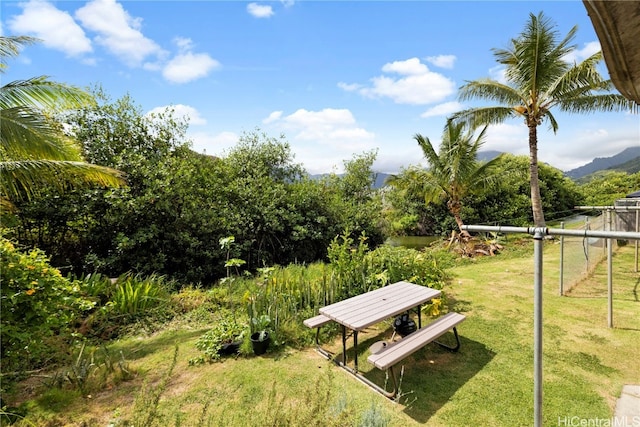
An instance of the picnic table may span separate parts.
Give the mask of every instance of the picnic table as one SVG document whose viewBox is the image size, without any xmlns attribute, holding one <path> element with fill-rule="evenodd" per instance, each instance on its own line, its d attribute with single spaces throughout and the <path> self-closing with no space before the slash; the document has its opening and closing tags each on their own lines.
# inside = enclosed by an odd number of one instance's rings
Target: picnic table
<svg viewBox="0 0 640 427">
<path fill-rule="evenodd" d="M 347 329 L 352 331 L 353 337 L 354 361 L 354 370 L 358 373 L 358 332 L 364 329 L 401 313 L 416 309 L 418 313 L 418 328 L 421 328 L 421 305 L 441 295 L 442 291 L 404 281 L 400 281 L 390 285 L 362 294 L 344 300 L 324 307 L 319 310 L 320 314 L 342 325 L 343 359 L 343 365 L 347 367 L 347 353 L 346 349 L 347 339 Z"/>
<path fill-rule="evenodd" d="M 338 365 L 351 373 L 374 389 L 391 398 L 396 395 L 398 386 L 392 366 L 453 328 L 457 344 L 454 348 L 435 341 L 440 345 L 456 352 L 460 344 L 456 327 L 465 318 L 462 314 L 450 313 L 431 323 L 426 328 L 422 328 L 421 311 L 422 305 L 441 295 L 442 291 L 404 281 L 400 281 L 332 304 L 319 309 L 320 314 L 304 321 L 305 325 L 311 328 L 317 328 L 316 340 L 317 350 L 327 358 L 331 358 L 331 353 L 321 347 L 318 341 L 320 327 L 332 321 L 341 325 L 342 333 L 342 361 L 335 361 Z M 391 371 L 394 388 L 392 392 L 388 392 L 358 373 L 358 333 L 368 327 L 410 310 L 416 310 L 418 319 L 418 330 L 399 341 L 385 344 L 383 349 L 369 356 L 369 361 L 377 368 Z M 353 368 L 349 367 L 347 361 L 347 341 L 348 333 L 353 335 Z"/>
</svg>

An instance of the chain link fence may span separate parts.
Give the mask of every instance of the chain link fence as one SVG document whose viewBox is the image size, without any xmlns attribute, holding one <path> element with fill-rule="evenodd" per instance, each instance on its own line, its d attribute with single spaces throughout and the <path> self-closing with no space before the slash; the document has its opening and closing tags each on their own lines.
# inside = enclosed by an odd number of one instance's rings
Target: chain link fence
<svg viewBox="0 0 640 427">
<path fill-rule="evenodd" d="M 611 241 L 613 252 L 617 249 L 619 245 L 629 243 L 628 241 L 596 237 L 562 236 L 561 241 L 560 274 L 560 293 L 564 295 L 570 292 L 579 283 L 591 275 L 594 271 L 607 257 L 608 250 L 607 245 Z M 634 209 L 626 206 L 613 206 L 608 209 L 602 210 L 599 215 L 592 216 L 584 215 L 579 215 L 562 224 L 562 228 L 574 230 L 609 231 L 625 231 L 638 232 L 637 218 L 638 214 L 637 201 L 633 201 Z M 637 242 L 631 243 L 637 246 Z"/>
</svg>

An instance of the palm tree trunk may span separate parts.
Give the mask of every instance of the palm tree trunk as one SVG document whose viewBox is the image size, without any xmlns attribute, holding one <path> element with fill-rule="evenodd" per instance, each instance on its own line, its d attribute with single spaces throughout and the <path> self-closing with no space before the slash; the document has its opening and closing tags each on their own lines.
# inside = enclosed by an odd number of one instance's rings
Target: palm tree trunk
<svg viewBox="0 0 640 427">
<path fill-rule="evenodd" d="M 464 225 L 463 220 L 462 222 L 461 216 L 462 204 L 458 201 L 452 200 L 447 201 L 447 207 L 454 218 L 459 228 L 460 234 L 463 239 L 470 237 L 470 235 L 467 231 L 462 229 Z"/>
<path fill-rule="evenodd" d="M 537 227 L 545 227 L 545 222 L 541 199 L 538 173 L 537 138 L 537 124 L 533 124 L 529 124 L 529 138 L 530 160 L 530 184 L 532 209 L 534 224 Z"/>
</svg>

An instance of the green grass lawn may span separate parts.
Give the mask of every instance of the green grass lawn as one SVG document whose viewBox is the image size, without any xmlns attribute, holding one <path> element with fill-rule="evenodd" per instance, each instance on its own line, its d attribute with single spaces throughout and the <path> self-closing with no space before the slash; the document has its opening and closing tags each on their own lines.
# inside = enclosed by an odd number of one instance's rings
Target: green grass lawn
<svg viewBox="0 0 640 427">
<path fill-rule="evenodd" d="M 137 377 L 88 396 L 52 390 L 27 403 L 33 415 L 21 425 L 76 426 L 139 425 L 228 426 L 326 426 L 330 425 L 395 426 L 529 426 L 533 424 L 533 260 L 530 249 L 523 255 L 504 255 L 462 262 L 452 270 L 454 278 L 446 289 L 450 310 L 464 313 L 468 318 L 458 328 L 463 346 L 458 353 L 451 353 L 432 344 L 405 360 L 401 395 L 397 402 L 388 400 L 317 354 L 313 349 L 285 349 L 259 357 L 226 358 L 219 363 L 190 366 L 188 361 L 199 354 L 193 344 L 207 328 L 190 326 L 185 320 L 169 323 L 163 331 L 150 337 L 131 337 L 112 344 L 112 351 L 122 351 Z M 606 261 L 597 269 L 595 275 L 575 286 L 567 296 L 558 296 L 559 246 L 554 240 L 544 242 L 544 300 L 543 417 L 545 426 L 556 426 L 564 418 L 601 419 L 610 418 L 623 384 L 640 384 L 638 357 L 640 353 L 640 275 L 634 272 L 633 244 L 618 249 L 614 261 L 614 329 L 607 328 Z M 365 362 L 370 344 L 390 335 L 390 324 L 382 323 L 360 335 L 360 370 L 370 379 L 382 385 L 386 376 Z M 22 395 L 42 393 L 32 380 Z M 326 345 L 339 352 L 341 347 L 338 339 Z"/>
</svg>

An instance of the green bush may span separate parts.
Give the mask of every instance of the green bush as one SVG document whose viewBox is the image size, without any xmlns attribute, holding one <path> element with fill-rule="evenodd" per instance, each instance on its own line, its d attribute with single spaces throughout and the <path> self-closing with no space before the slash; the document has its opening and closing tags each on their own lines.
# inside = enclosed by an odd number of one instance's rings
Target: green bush
<svg viewBox="0 0 640 427">
<path fill-rule="evenodd" d="M 191 359 L 189 363 L 193 365 L 205 362 L 211 362 L 219 360 L 221 356 L 220 351 L 225 343 L 229 343 L 242 340 L 246 334 L 247 326 L 241 323 L 238 323 L 234 316 L 228 311 L 220 311 L 220 318 L 215 321 L 213 327 L 196 341 L 195 347 L 203 352 L 203 356 Z"/>
<path fill-rule="evenodd" d="M 81 313 L 92 308 L 95 303 L 83 298 L 80 293 L 80 283 L 63 277 L 59 271 L 49 265 L 49 259 L 42 251 L 35 249 L 25 253 L 17 250 L 10 241 L 0 237 L 1 292 L 0 305 L 2 333 L 1 340 L 2 373 L 24 369 L 35 369 L 55 360 L 64 354 L 60 344 L 72 338 L 71 326 Z"/>
<path fill-rule="evenodd" d="M 419 250 L 385 245 L 367 253 L 366 262 L 370 271 L 367 275 L 369 282 L 376 283 L 380 286 L 404 280 L 436 289 L 442 289 L 450 277 L 447 271 L 454 263 L 454 255 L 449 251 L 433 249 Z"/>
</svg>

